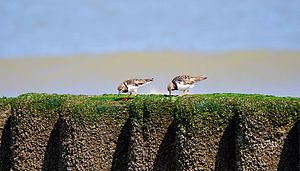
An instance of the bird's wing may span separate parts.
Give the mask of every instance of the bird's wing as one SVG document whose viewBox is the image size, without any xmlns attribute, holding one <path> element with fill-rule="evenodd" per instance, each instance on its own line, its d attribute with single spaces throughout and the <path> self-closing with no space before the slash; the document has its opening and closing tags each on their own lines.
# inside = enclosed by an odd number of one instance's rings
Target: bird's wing
<svg viewBox="0 0 300 171">
<path fill-rule="evenodd" d="M 185 75 L 179 75 L 181 76 L 177 76 L 171 81 L 174 83 L 185 85 L 188 84 L 194 84 L 195 82 L 192 78 L 191 76 Z"/>
<path fill-rule="evenodd" d="M 130 80 L 126 80 L 126 83 L 130 85 L 139 86 L 140 86 L 146 83 L 146 81 L 142 79 L 128 79 Z"/>
</svg>

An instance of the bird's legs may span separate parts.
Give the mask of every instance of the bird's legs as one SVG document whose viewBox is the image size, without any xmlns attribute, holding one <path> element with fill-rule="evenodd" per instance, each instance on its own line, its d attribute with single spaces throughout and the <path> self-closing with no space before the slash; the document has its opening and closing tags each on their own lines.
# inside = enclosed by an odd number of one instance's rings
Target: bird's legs
<svg viewBox="0 0 300 171">
<path fill-rule="evenodd" d="M 129 98 L 132 94 L 132 92 L 129 92 L 129 94 L 127 98 L 128 100 Z"/>
<path fill-rule="evenodd" d="M 184 96 L 185 94 L 185 90 L 179 95 L 180 96 Z"/>
<path fill-rule="evenodd" d="M 131 95 L 135 95 L 133 96 L 137 95 L 137 91 L 131 91 L 133 92 L 129 92 L 128 99 Z"/>
<path fill-rule="evenodd" d="M 137 91 L 132 91 L 135 93 L 132 93 L 136 96 L 137 95 Z"/>
<path fill-rule="evenodd" d="M 188 91 L 186 90 L 184 90 L 183 93 L 183 95 L 187 95 Z"/>
<path fill-rule="evenodd" d="M 187 96 L 189 93 L 189 89 L 188 89 L 185 91 Z"/>
<path fill-rule="evenodd" d="M 183 96 L 188 94 L 189 92 L 188 88 L 187 90 L 184 90 L 180 96 Z"/>
</svg>

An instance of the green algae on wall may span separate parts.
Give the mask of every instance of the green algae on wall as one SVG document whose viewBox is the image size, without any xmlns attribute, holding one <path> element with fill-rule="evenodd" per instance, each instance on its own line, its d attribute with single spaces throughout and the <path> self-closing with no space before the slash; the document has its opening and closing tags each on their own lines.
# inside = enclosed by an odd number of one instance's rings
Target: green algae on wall
<svg viewBox="0 0 300 171">
<path fill-rule="evenodd" d="M 179 170 L 195 170 L 199 169 L 212 170 L 235 170 L 235 152 L 234 137 L 235 111 L 234 107 L 236 103 L 236 99 L 232 97 L 213 95 L 215 96 L 190 96 L 181 98 L 176 105 L 176 117 L 178 120 L 180 131 L 176 134 L 178 147 L 177 151 L 178 155 L 178 166 Z M 227 135 L 223 134 L 228 131 Z"/>
<path fill-rule="evenodd" d="M 0 154 L 2 167 L 4 162 L 8 164 L 7 168 L 17 169 L 27 168 L 31 170 L 129 170 L 137 169 L 146 170 L 245 170 L 253 169 L 274 170 L 297 170 L 299 166 L 299 122 L 300 98 L 279 97 L 260 95 L 226 94 L 191 95 L 181 97 L 158 95 L 143 95 L 133 96 L 128 100 L 123 100 L 128 96 L 106 95 L 99 96 L 35 94 L 31 93 L 14 98 L 0 98 L 0 106 L 2 137 Z M 2 134 L 6 135 L 4 140 Z"/>
<path fill-rule="evenodd" d="M 175 131 L 174 127 L 173 108 L 174 103 L 173 98 L 163 96 L 155 95 L 150 95 L 146 96 L 139 96 L 132 101 L 129 106 L 129 114 L 131 123 L 129 135 L 130 133 L 129 149 L 128 153 L 129 157 L 128 170 L 176 170 L 175 153 L 175 143 L 174 139 Z"/>
<path fill-rule="evenodd" d="M 61 95 L 33 94 L 25 94 L 13 99 L 11 104 L 12 108 L 11 144 L 12 154 L 11 161 L 12 169 L 30 168 L 33 170 L 39 170 L 66 169 L 72 167 L 81 169 L 86 166 L 86 168 L 102 169 L 110 167 L 111 162 L 104 162 L 107 157 L 111 159 L 114 152 L 115 144 L 111 144 L 110 152 L 108 156 L 100 145 L 108 145 L 110 141 L 114 140 L 116 144 L 119 133 L 124 123 L 128 117 L 127 110 L 124 106 L 125 102 L 115 102 L 104 97 L 100 100 L 91 99 L 87 96 Z M 94 154 L 103 154 L 105 158 L 100 161 L 100 156 Z M 98 146 L 97 150 L 89 150 L 94 148 L 90 146 Z M 86 164 L 80 167 L 82 160 Z M 78 151 L 84 151 L 88 153 L 83 154 Z M 102 166 L 98 163 L 106 164 L 107 166 Z M 80 146 L 84 141 L 88 142 Z M 94 165 L 90 165 L 91 161 Z M 107 143 L 100 143 L 104 141 Z"/>
<path fill-rule="evenodd" d="M 299 166 L 299 158 L 295 157 L 299 155 L 299 148 L 294 149 L 296 153 L 294 157 L 290 158 L 288 163 L 283 164 L 282 161 L 287 157 L 283 155 L 285 142 L 293 126 L 297 124 L 299 119 L 300 109 L 299 100 L 287 98 L 267 97 L 258 97 L 254 98 L 250 97 L 244 97 L 237 107 L 238 108 L 237 137 L 236 139 L 237 143 L 237 155 L 238 157 L 237 168 L 247 170 L 252 169 L 256 170 L 260 169 L 265 170 L 281 170 L 283 165 L 290 170 L 296 170 Z"/>
</svg>

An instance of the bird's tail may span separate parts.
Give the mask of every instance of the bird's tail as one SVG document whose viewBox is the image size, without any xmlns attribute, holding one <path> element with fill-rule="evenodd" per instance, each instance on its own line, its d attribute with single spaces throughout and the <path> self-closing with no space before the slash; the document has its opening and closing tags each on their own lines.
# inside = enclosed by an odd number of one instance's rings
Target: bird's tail
<svg viewBox="0 0 300 171">
<path fill-rule="evenodd" d="M 208 78 L 204 75 L 200 75 L 200 76 L 193 77 L 193 79 L 196 83 L 197 82 L 207 79 Z"/>
<path fill-rule="evenodd" d="M 147 82 L 151 82 L 155 79 L 152 78 L 150 79 L 143 79 Z"/>
</svg>

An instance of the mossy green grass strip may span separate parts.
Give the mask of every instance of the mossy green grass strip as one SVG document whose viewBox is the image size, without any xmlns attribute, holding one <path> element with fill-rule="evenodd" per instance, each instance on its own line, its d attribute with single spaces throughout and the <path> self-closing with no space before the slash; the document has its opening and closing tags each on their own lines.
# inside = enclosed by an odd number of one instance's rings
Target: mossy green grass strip
<svg viewBox="0 0 300 171">
<path fill-rule="evenodd" d="M 218 126 L 225 126 L 228 118 L 226 117 L 232 117 L 240 111 L 247 107 L 247 110 L 258 110 L 262 108 L 275 116 L 270 119 L 276 119 L 276 115 L 285 115 L 284 119 L 290 119 L 294 120 L 299 118 L 300 98 L 288 97 L 281 97 L 253 94 L 213 94 L 189 95 L 181 97 L 177 96 L 155 95 L 139 95 L 135 96 L 121 95 L 110 94 L 93 96 L 81 95 L 67 95 L 47 94 L 27 93 L 14 98 L 0 98 L 0 107 L 10 105 L 15 109 L 26 110 L 28 114 L 50 117 L 55 113 L 64 115 L 70 117 L 76 121 L 96 121 L 97 118 L 105 116 L 109 118 L 119 117 L 129 111 L 130 115 L 138 121 L 145 122 L 143 118 L 147 117 L 144 111 L 150 112 L 153 116 L 158 117 L 167 114 L 171 114 L 181 124 L 187 126 L 192 126 L 198 123 L 205 122 L 213 124 L 221 124 Z"/>
</svg>

